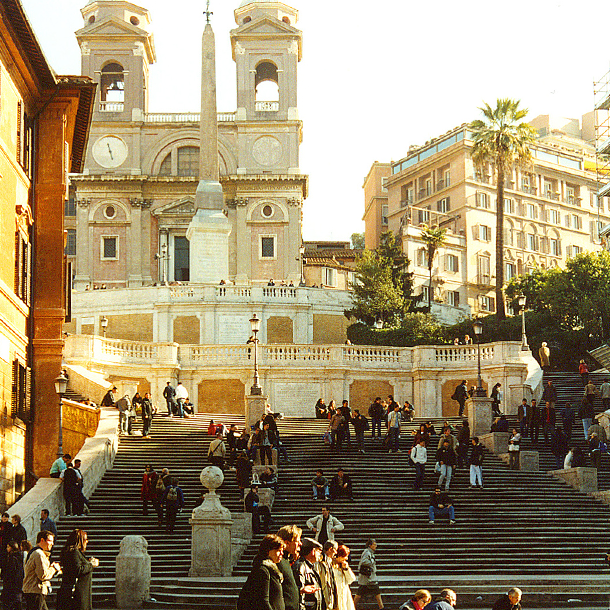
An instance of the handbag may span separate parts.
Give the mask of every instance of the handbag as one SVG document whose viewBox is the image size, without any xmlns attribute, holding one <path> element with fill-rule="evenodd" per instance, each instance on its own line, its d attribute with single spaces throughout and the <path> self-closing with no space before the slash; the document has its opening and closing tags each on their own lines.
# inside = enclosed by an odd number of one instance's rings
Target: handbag
<svg viewBox="0 0 610 610">
<path fill-rule="evenodd" d="M 359 574 L 365 576 L 365 577 L 369 577 L 371 576 L 373 571 L 371 567 L 367 565 L 361 565 L 359 568 Z"/>
<path fill-rule="evenodd" d="M 439 462 L 436 462 L 435 465 L 434 471 L 438 473 L 442 472 L 441 471 L 441 467 Z"/>
<path fill-rule="evenodd" d="M 323 439 L 325 443 L 325 444 L 330 445 L 332 442 L 332 438 L 330 430 L 323 434 Z"/>
</svg>

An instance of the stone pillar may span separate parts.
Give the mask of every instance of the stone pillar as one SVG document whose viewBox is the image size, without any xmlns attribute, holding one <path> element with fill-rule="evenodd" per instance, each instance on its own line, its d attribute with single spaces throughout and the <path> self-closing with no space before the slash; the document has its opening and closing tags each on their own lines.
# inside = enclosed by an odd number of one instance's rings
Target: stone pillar
<svg viewBox="0 0 610 610">
<path fill-rule="evenodd" d="M 268 402 L 268 396 L 256 395 L 250 394 L 246 396 L 246 403 L 245 424 L 248 429 L 257 422 L 265 411 L 265 407 Z"/>
<path fill-rule="evenodd" d="M 142 266 L 141 245 L 142 239 L 141 224 L 141 199 L 131 199 L 131 222 L 128 228 L 129 240 L 129 244 L 128 248 L 129 252 L 128 275 L 128 287 L 135 287 L 142 286 Z"/>
<path fill-rule="evenodd" d="M 478 434 L 478 435 L 481 442 L 489 451 L 497 455 L 508 453 L 509 438 L 511 435 L 506 432 L 492 432 L 494 433 Z"/>
<path fill-rule="evenodd" d="M 231 576 L 232 571 L 231 534 L 231 527 L 233 523 L 230 511 L 221 504 L 220 499 L 215 490 L 222 484 L 224 477 L 222 470 L 214 466 L 210 466 L 203 469 L 200 476 L 201 484 L 209 490 L 205 496 L 203 504 L 194 509 L 190 521 L 192 531 L 191 566 L 189 572 L 189 577 L 226 576 Z"/>
<path fill-rule="evenodd" d="M 519 461 L 520 470 L 524 471 L 528 471 L 539 472 L 539 453 L 536 451 L 526 451 L 520 450 Z"/>
<path fill-rule="evenodd" d="M 550 471 L 551 475 L 565 482 L 569 485 L 581 492 L 589 493 L 598 492 L 598 475 L 597 468 L 583 467 L 574 468 Z"/>
<path fill-rule="evenodd" d="M 91 282 L 90 257 L 91 247 L 89 240 L 89 217 L 90 201 L 87 199 L 77 200 L 76 211 L 76 237 L 77 235 L 76 250 L 77 254 L 76 261 L 75 290 L 83 290 L 88 284 L 92 289 Z"/>
<path fill-rule="evenodd" d="M 115 591 L 117 608 L 142 608 L 144 601 L 150 598 L 151 564 L 151 558 L 147 551 L 148 544 L 144 536 L 130 535 L 123 538 L 120 544 L 120 550 L 116 560 Z"/>
<path fill-rule="evenodd" d="M 468 416 L 471 432 L 471 436 L 480 436 L 490 432 L 493 419 L 492 402 L 490 398 L 486 397 L 477 397 L 475 396 L 466 401 Z"/>
</svg>

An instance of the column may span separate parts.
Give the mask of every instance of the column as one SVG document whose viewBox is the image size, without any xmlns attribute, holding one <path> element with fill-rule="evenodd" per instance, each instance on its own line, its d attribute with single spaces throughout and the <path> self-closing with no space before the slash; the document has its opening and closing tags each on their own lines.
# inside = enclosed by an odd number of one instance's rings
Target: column
<svg viewBox="0 0 610 610">
<path fill-rule="evenodd" d="M 91 280 L 91 276 L 90 261 L 92 257 L 89 236 L 89 221 L 90 199 L 82 199 L 77 201 L 76 212 L 77 217 L 76 220 L 76 265 L 75 290 L 83 290 L 88 284 L 92 289 Z"/>
<path fill-rule="evenodd" d="M 131 209 L 131 223 L 128 228 L 129 240 L 129 260 L 128 283 L 128 287 L 137 287 L 142 285 L 142 259 L 141 246 L 142 242 L 141 225 L 141 209 L 142 199 L 130 199 Z"/>
<path fill-rule="evenodd" d="M 141 207 L 141 251 L 140 249 L 142 282 L 145 285 L 152 283 L 151 262 L 151 239 L 152 235 L 151 228 L 152 221 L 150 211 L 152 200 L 142 200 Z"/>
</svg>

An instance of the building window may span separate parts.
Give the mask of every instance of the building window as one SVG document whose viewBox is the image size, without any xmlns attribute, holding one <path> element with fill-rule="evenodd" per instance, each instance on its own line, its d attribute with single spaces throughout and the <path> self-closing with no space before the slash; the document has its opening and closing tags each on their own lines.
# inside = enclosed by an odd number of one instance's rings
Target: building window
<svg viewBox="0 0 610 610">
<path fill-rule="evenodd" d="M 65 200 L 64 207 L 64 215 L 67 217 L 75 217 L 76 215 L 76 202 L 74 198 L 70 198 Z"/>
<path fill-rule="evenodd" d="M 272 206 L 268 204 L 265 204 L 262 209 L 262 213 L 263 217 L 268 218 L 269 218 L 273 215 L 274 211 Z"/>
<path fill-rule="evenodd" d="M 76 256 L 76 229 L 67 229 L 67 236 L 65 250 L 65 254 L 68 256 Z"/>
<path fill-rule="evenodd" d="M 388 223 L 388 205 L 382 205 L 381 208 L 381 213 L 382 217 L 381 219 L 382 225 L 387 225 Z"/>
<path fill-rule="evenodd" d="M 485 209 L 490 209 L 490 198 L 488 193 L 482 192 L 476 192 L 476 206 Z"/>
<path fill-rule="evenodd" d="M 425 180 L 425 192 L 426 196 L 428 196 L 432 194 L 432 180 L 433 179 L 429 178 Z"/>
<path fill-rule="evenodd" d="M 31 282 L 31 245 L 21 232 L 17 231 L 15 234 L 15 245 L 14 292 L 26 305 L 30 306 Z"/>
<path fill-rule="evenodd" d="M 122 66 L 117 63 L 110 63 L 102 68 L 100 83 L 100 110 L 108 112 L 122 112 L 124 107 L 124 71 Z"/>
<path fill-rule="evenodd" d="M 104 212 L 104 216 L 108 219 L 113 219 L 115 218 L 117 214 L 116 207 L 112 205 L 109 205 L 105 207 Z"/>
<path fill-rule="evenodd" d="M 537 210 L 535 205 L 528 202 L 527 207 L 527 217 L 531 219 L 537 219 Z"/>
<path fill-rule="evenodd" d="M 325 268 L 325 285 L 331 287 L 336 287 L 337 283 L 337 277 L 336 270 L 332 268 Z"/>
<path fill-rule="evenodd" d="M 427 304 L 429 300 L 430 288 L 428 285 L 422 285 L 422 290 L 421 294 L 422 300 L 421 298 L 422 303 L 426 303 Z"/>
<path fill-rule="evenodd" d="M 171 154 L 170 152 L 164 159 L 161 164 L 159 168 L 158 175 L 161 176 L 170 176 L 172 171 Z"/>
<path fill-rule="evenodd" d="M 418 210 L 418 223 L 421 224 L 428 223 L 430 219 L 430 213 L 429 208 L 424 208 L 426 209 L 422 209 Z"/>
<path fill-rule="evenodd" d="M 510 214 L 514 214 L 515 207 L 514 206 L 514 200 L 510 198 L 505 198 L 504 201 L 504 212 Z"/>
<path fill-rule="evenodd" d="M 582 226 L 582 222 L 580 216 L 576 214 L 572 214 L 571 217 L 571 224 L 573 229 L 581 230 Z"/>
<path fill-rule="evenodd" d="M 387 186 L 387 177 L 382 177 L 381 180 L 381 191 L 385 193 L 388 191 Z"/>
<path fill-rule="evenodd" d="M 516 267 L 514 263 L 506 263 L 505 272 L 505 281 L 510 281 L 516 274 Z"/>
<path fill-rule="evenodd" d="M 479 303 L 481 311 L 494 312 L 495 310 L 495 298 L 484 295 L 479 295 Z"/>
<path fill-rule="evenodd" d="M 445 197 L 437 202 L 437 211 L 446 214 L 450 211 L 450 199 L 449 197 Z"/>
<path fill-rule="evenodd" d="M 478 235 L 479 240 L 488 242 L 491 241 L 491 229 L 489 226 L 483 225 L 479 225 L 479 237 Z"/>
<path fill-rule="evenodd" d="M 15 359 L 12 364 L 11 404 L 11 417 L 18 418 L 28 424 L 31 420 L 31 372 L 29 368 L 24 366 L 19 360 Z"/>
<path fill-rule="evenodd" d="M 416 253 L 416 262 L 417 266 L 423 267 L 427 267 L 427 252 L 425 248 L 419 248 Z"/>
<path fill-rule="evenodd" d="M 190 176 L 197 177 L 199 170 L 199 148 L 192 146 L 186 146 L 178 149 L 178 155 L 177 164 L 178 176 Z"/>
<path fill-rule="evenodd" d="M 451 254 L 446 254 L 446 270 L 452 272 L 459 272 L 459 261 L 458 256 Z"/>
<path fill-rule="evenodd" d="M 276 259 L 276 236 L 260 236 L 260 259 Z"/>
<path fill-rule="evenodd" d="M 102 236 L 102 254 L 101 258 L 104 260 L 118 260 L 118 236 Z"/>
<path fill-rule="evenodd" d="M 477 261 L 478 265 L 478 284 L 489 285 L 491 278 L 490 272 L 491 266 L 491 262 L 490 257 L 486 256 L 479 256 Z"/>
<path fill-rule="evenodd" d="M 558 240 L 554 238 L 550 238 L 549 241 L 549 250 L 551 255 L 555 256 L 559 256 L 559 244 Z"/>
<path fill-rule="evenodd" d="M 449 187 L 451 183 L 450 176 L 451 174 L 450 169 L 446 169 L 443 173 L 444 188 L 448 188 Z"/>
<path fill-rule="evenodd" d="M 552 224 L 559 225 L 560 223 L 560 214 L 558 210 L 552 209 L 548 211 L 548 222 Z"/>
<path fill-rule="evenodd" d="M 527 248 L 532 251 L 538 251 L 538 236 L 533 234 L 527 234 Z"/>
<path fill-rule="evenodd" d="M 449 305 L 456 307 L 458 307 L 460 303 L 460 296 L 458 291 L 448 291 L 447 294 L 447 301 Z"/>
</svg>

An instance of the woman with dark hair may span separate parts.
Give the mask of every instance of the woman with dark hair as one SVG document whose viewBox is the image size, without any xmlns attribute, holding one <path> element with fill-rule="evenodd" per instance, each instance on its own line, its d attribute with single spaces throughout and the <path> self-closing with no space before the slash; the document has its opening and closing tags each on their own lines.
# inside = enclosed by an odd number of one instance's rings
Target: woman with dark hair
<svg viewBox="0 0 610 610">
<path fill-rule="evenodd" d="M 423 439 L 427 448 L 430 441 L 430 434 L 427 429 L 426 424 L 422 423 L 419 430 L 415 433 L 413 446 L 418 445 Z"/>
<path fill-rule="evenodd" d="M 315 413 L 316 419 L 327 419 L 327 407 L 324 400 L 321 398 L 319 398 L 315 406 Z"/>
<path fill-rule="evenodd" d="M 348 564 L 350 549 L 344 545 L 339 545 L 333 560 L 333 570 L 337 591 L 337 601 L 336 606 L 337 610 L 354 610 L 354 604 L 350 586 L 357 578 Z"/>
<path fill-rule="evenodd" d="M 141 498 L 143 509 L 143 516 L 148 516 L 148 503 L 151 502 L 157 511 L 159 522 L 162 518 L 157 508 L 157 501 L 156 484 L 158 479 L 158 475 L 150 464 L 145 464 L 145 471 L 143 475 L 141 489 Z"/>
<path fill-rule="evenodd" d="M 87 559 L 84 554 L 88 543 L 88 537 L 85 531 L 75 528 L 69 535 L 60 555 L 60 563 L 62 567 L 62 582 L 57 597 L 57 610 L 92 610 L 92 570 L 100 564 L 96 558 Z"/>
<path fill-rule="evenodd" d="M 282 588 L 283 576 L 277 566 L 283 555 L 285 544 L 281 538 L 274 534 L 269 534 L 262 540 L 258 552 L 253 561 L 252 570 L 240 593 L 237 604 L 237 610 L 281 610 L 285 608 Z"/>
<path fill-rule="evenodd" d="M 493 387 L 490 395 L 492 403 L 492 408 L 494 416 L 500 416 L 501 414 L 500 408 L 501 398 L 501 388 L 500 390 L 502 384 L 498 382 Z"/>
<path fill-rule="evenodd" d="M 23 556 L 21 552 L 19 542 L 12 541 L 5 546 L 6 554 L 2 572 L 3 587 L 1 597 L 3 610 L 21 610 L 22 606 L 22 588 L 24 576 L 24 567 Z"/>
</svg>

